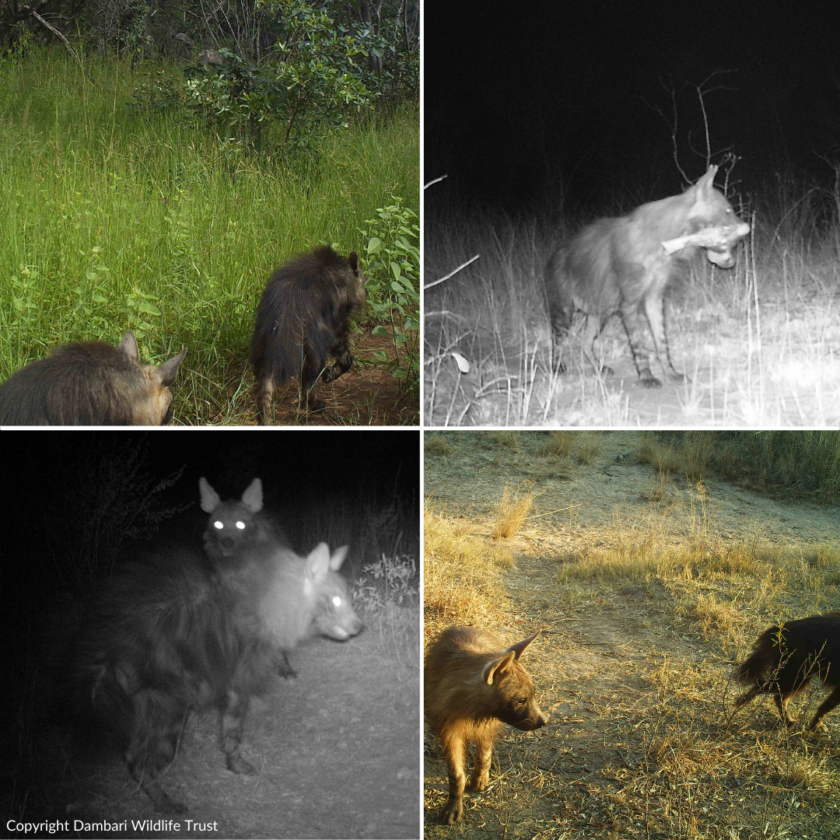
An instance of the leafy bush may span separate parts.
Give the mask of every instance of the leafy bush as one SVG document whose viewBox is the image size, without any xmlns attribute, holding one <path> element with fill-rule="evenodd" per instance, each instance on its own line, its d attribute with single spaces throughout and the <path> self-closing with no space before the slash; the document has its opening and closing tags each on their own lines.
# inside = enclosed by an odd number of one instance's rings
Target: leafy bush
<svg viewBox="0 0 840 840">
<path fill-rule="evenodd" d="M 395 377 L 404 381 L 407 387 L 414 387 L 419 381 L 419 218 L 411 209 L 402 206 L 402 198 L 393 198 L 394 203 L 376 211 L 376 217 L 366 221 L 366 227 L 361 230 L 367 241 L 368 305 L 378 323 L 372 334 L 392 338 L 396 352 L 395 358 L 391 361 L 384 352 L 374 353 L 374 361 L 390 367 Z"/>
</svg>

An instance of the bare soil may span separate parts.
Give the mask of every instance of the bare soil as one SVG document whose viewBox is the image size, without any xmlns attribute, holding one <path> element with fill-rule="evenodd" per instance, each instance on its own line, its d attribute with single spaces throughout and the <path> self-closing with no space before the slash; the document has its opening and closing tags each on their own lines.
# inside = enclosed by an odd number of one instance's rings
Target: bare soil
<svg viewBox="0 0 840 840">
<path fill-rule="evenodd" d="M 63 732 L 53 731 L 42 766 L 50 768 L 43 793 L 56 812 L 53 818 L 87 823 L 127 821 L 127 828 L 113 831 L 83 830 L 71 836 L 120 837 L 417 838 L 419 830 L 417 743 L 419 723 L 418 639 L 404 639 L 397 650 L 387 627 L 370 628 L 344 644 L 318 638 L 307 643 L 289 657 L 298 677 L 278 680 L 269 695 L 255 701 L 245 723 L 242 756 L 259 770 L 256 776 L 237 775 L 228 771 L 219 744 L 218 717 L 212 713 L 194 717 L 187 723 L 175 761 L 160 779 L 169 796 L 186 804 L 189 812 L 174 817 L 159 814 L 131 778 L 123 761 L 115 753 L 93 757 L 76 753 L 60 755 L 67 746 Z M 137 827 L 134 821 L 154 821 Z M 413 622 L 401 619 L 403 628 Z"/>
<path fill-rule="evenodd" d="M 780 732 L 774 704 L 767 697 L 756 701 L 729 723 L 735 689 L 729 678 L 735 662 L 693 625 L 676 617 L 670 592 L 655 579 L 634 586 L 591 586 L 590 597 L 563 597 L 557 577 L 562 564 L 593 547 L 619 545 L 635 529 L 645 530 L 650 515 L 651 466 L 637 464 L 632 456 L 641 432 L 601 432 L 602 450 L 592 463 L 550 470 L 538 452 L 547 439 L 542 433 L 521 434 L 522 451 L 509 457 L 499 448 L 481 445 L 480 432 L 446 433 L 452 456 L 425 458 L 425 491 L 439 510 L 474 523 L 476 534 L 488 536 L 502 488 L 530 480 L 538 499 L 530 521 L 510 543 L 516 566 L 504 578 L 513 608 L 506 626 L 489 628 L 511 643 L 543 629 L 523 660 L 535 680 L 538 701 L 551 718 L 547 726 L 531 734 L 507 728 L 497 747 L 490 787 L 482 794 L 466 794 L 464 821 L 453 828 L 440 825 L 437 815 L 447 796 L 446 770 L 436 742 L 425 734 L 425 833 L 427 838 L 610 838 L 698 838 L 744 840 L 761 837 L 833 840 L 840 836 L 840 715 L 829 715 L 826 733 Z M 771 499 L 711 478 L 706 483 L 709 500 L 702 525 L 728 541 L 757 537 L 788 546 L 840 540 L 838 509 Z M 668 501 L 656 514 L 662 537 L 677 546 L 696 533 L 698 511 Z M 819 688 L 792 705 L 800 718 L 825 695 Z M 756 755 L 754 767 L 743 756 Z"/>
</svg>

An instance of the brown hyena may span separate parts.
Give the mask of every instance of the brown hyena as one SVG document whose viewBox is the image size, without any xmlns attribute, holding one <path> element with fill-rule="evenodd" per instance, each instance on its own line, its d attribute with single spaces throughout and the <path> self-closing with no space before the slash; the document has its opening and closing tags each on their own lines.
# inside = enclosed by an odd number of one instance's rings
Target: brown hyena
<svg viewBox="0 0 840 840">
<path fill-rule="evenodd" d="M 344 642 L 363 629 L 338 570 L 348 550 L 345 546 L 332 553 L 322 542 L 305 559 L 284 548 L 249 547 L 241 562 L 216 573 L 197 549 L 160 548 L 142 562 L 126 565 L 112 576 L 87 604 L 74 658 L 74 699 L 80 722 L 106 730 L 117 738 L 131 774 L 160 812 L 183 812 L 186 806 L 168 796 L 157 777 L 174 759 L 184 725 L 193 711 L 219 710 L 221 727 L 220 741 L 229 771 L 251 775 L 258 771 L 240 755 L 243 724 L 252 697 L 266 692 L 283 666 L 285 654 L 308 636 L 319 635 Z"/>
<path fill-rule="evenodd" d="M 814 730 L 818 728 L 823 717 L 840 704 L 840 610 L 826 614 L 792 621 L 768 629 L 758 638 L 753 653 L 736 669 L 736 676 L 741 682 L 754 685 L 736 700 L 736 709 L 762 693 L 773 694 L 783 722 L 788 728 L 794 724 L 787 711 L 788 700 L 808 685 L 812 678 L 819 677 L 825 686 L 834 690 L 817 710 L 809 724 L 809 729 Z"/>
<path fill-rule="evenodd" d="M 302 402 L 308 410 L 321 410 L 324 406 L 317 396 L 318 381 L 331 382 L 352 368 L 353 360 L 349 345 L 351 318 L 365 303 L 364 277 L 356 252 L 343 259 L 329 247 L 319 247 L 288 262 L 276 271 L 265 288 L 257 312 L 251 352 L 257 386 L 257 405 L 258 423 L 263 424 L 271 407 L 274 387 L 283 385 L 294 376 L 300 377 Z M 329 355 L 336 361 L 326 368 Z"/>
<path fill-rule="evenodd" d="M 101 342 L 75 343 L 55 349 L 50 356 L 26 365 L 0 386 L 0 425 L 163 425 L 172 418 L 172 395 L 168 387 L 174 382 L 180 364 L 186 354 L 186 349 L 159 366 L 141 364 L 134 334 L 128 331 L 117 347 Z"/>
<path fill-rule="evenodd" d="M 204 548 L 209 559 L 218 566 L 231 562 L 237 562 L 246 548 L 259 544 L 289 545 L 289 541 L 282 529 L 263 512 L 263 489 L 261 479 L 255 478 L 247 487 L 239 500 L 235 499 L 223 501 L 205 478 L 201 476 L 199 483 L 201 509 L 210 515 L 203 537 Z"/>
<path fill-rule="evenodd" d="M 663 296 L 668 283 L 681 266 L 703 249 L 708 260 L 719 267 L 730 268 L 735 264 L 733 249 L 751 228 L 738 218 L 728 201 L 712 184 L 718 167 L 711 165 L 705 175 L 682 194 L 642 205 L 625 217 L 601 219 L 584 228 L 567 247 L 554 250 L 545 270 L 545 284 L 552 331 L 554 367 L 561 370 L 560 346 L 567 337 L 575 312 L 586 313 L 585 349 L 590 353 L 594 341 L 612 315 L 619 313 L 627 334 L 641 384 L 646 387 L 658 387 L 663 383 L 651 373 L 650 354 L 655 355 L 664 369 L 670 368 L 674 380 L 681 381 L 685 377 L 674 369 L 668 348 L 665 329 Z M 646 341 L 645 318 L 650 329 L 652 348 Z"/>
<path fill-rule="evenodd" d="M 470 790 L 483 791 L 488 784 L 494 744 L 504 722 L 527 732 L 546 725 L 547 719 L 536 703 L 534 686 L 530 676 L 518 660 L 539 633 L 507 648 L 489 631 L 470 627 L 451 627 L 440 634 L 426 652 L 424 675 L 424 696 L 425 712 L 432 731 L 440 740 L 448 770 L 449 798 L 441 813 L 443 823 L 453 824 L 462 818 L 465 781 L 466 746 L 471 742 L 476 744 L 475 764 L 470 782 Z"/>
</svg>

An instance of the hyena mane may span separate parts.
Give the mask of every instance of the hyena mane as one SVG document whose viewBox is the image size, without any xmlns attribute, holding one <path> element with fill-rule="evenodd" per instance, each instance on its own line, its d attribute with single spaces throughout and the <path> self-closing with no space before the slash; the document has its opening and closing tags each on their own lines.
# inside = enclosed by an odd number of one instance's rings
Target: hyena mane
<svg viewBox="0 0 840 840">
<path fill-rule="evenodd" d="M 47 357 L 30 363 L 19 370 L 0 386 L 0 425 L 165 425 L 172 418 L 172 396 L 169 387 L 174 381 L 187 349 L 158 366 L 141 364 L 135 338 L 132 332 L 127 332 L 117 347 L 101 342 L 84 342 L 58 347 Z"/>
<path fill-rule="evenodd" d="M 265 423 L 271 407 L 275 386 L 281 386 L 294 377 L 299 377 L 302 401 L 308 410 L 320 410 L 325 406 L 317 396 L 318 382 L 332 382 L 350 369 L 354 361 L 349 342 L 351 318 L 366 302 L 365 279 L 355 251 L 345 259 L 328 247 L 320 247 L 287 262 L 275 271 L 264 290 L 257 309 L 251 349 L 251 358 L 257 385 L 257 414 L 259 424 Z M 336 361 L 327 368 L 330 355 Z"/>
<path fill-rule="evenodd" d="M 161 812 L 181 812 L 186 808 L 165 793 L 156 778 L 174 759 L 182 727 L 192 712 L 216 708 L 221 714 L 221 740 L 228 768 L 235 772 L 255 772 L 240 756 L 242 725 L 251 696 L 265 692 L 271 685 L 279 654 L 268 645 L 254 645 L 245 626 L 237 626 L 236 593 L 223 587 L 211 573 L 201 552 L 170 548 L 119 569 L 91 598 L 86 608 L 74 659 L 76 711 L 82 719 L 99 723 L 117 739 L 131 774 Z"/>
<path fill-rule="evenodd" d="M 653 354 L 676 382 L 685 379 L 673 366 L 667 341 L 664 316 L 664 296 L 667 285 L 700 250 L 710 262 L 722 268 L 732 268 L 735 263 L 733 249 L 751 228 L 738 218 L 728 201 L 712 184 L 718 168 L 712 165 L 701 179 L 682 194 L 642 205 L 624 217 L 600 219 L 587 226 L 566 246 L 555 249 L 546 266 L 545 287 L 552 332 L 554 368 L 563 369 L 561 349 L 569 333 L 576 311 L 584 313 L 587 318 L 584 342 L 586 351 L 594 358 L 593 343 L 610 318 L 618 313 L 626 331 L 641 385 L 655 388 L 663 384 L 651 372 L 650 358 Z"/>
<path fill-rule="evenodd" d="M 462 819 L 463 795 L 466 784 L 465 766 L 467 745 L 473 743 L 476 749 L 474 769 L 470 781 L 470 790 L 481 791 L 487 787 L 495 742 L 504 722 L 526 732 L 542 727 L 548 720 L 537 705 L 533 681 L 519 659 L 540 633 L 507 648 L 489 631 L 471 627 L 451 627 L 441 633 L 426 651 L 424 673 L 424 708 L 431 730 L 440 740 L 448 770 L 449 798 L 441 813 L 442 822 L 452 824 Z"/>
</svg>

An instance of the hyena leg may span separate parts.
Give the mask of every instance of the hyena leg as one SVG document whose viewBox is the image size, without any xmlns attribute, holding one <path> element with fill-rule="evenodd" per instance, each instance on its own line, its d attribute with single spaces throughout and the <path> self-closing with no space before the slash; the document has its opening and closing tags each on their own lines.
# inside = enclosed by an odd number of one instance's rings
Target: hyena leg
<svg viewBox="0 0 840 840">
<path fill-rule="evenodd" d="M 302 367 L 301 376 L 301 386 L 303 398 L 303 402 L 306 410 L 313 412 L 324 410 L 325 404 L 317 397 L 317 391 L 323 363 L 313 359 L 307 354 Z"/>
<path fill-rule="evenodd" d="M 463 738 L 450 738 L 445 741 L 443 750 L 444 758 L 447 764 L 449 785 L 449 798 L 440 815 L 442 822 L 449 825 L 461 820 L 463 809 L 463 794 L 466 782 L 466 778 L 464 770 L 465 754 L 465 744 Z"/>
<path fill-rule="evenodd" d="M 650 364 L 650 351 L 644 340 L 645 330 L 638 302 L 629 302 L 623 299 L 620 305 L 620 312 L 630 345 L 641 384 L 645 387 L 661 387 L 661 381 L 652 375 Z"/>
<path fill-rule="evenodd" d="M 789 701 L 793 695 L 777 692 L 774 697 L 777 706 L 782 720 L 786 727 L 790 727 L 794 726 L 795 722 L 790 716 L 787 709 Z"/>
<path fill-rule="evenodd" d="M 169 797 L 157 781 L 157 777 L 174 759 L 183 725 L 188 714 L 163 693 L 148 689 L 139 691 L 133 696 L 133 733 L 125 758 L 132 776 L 150 798 L 156 810 L 165 813 L 183 813 L 188 810 L 184 804 Z"/>
<path fill-rule="evenodd" d="M 334 357 L 335 361 L 331 366 L 324 371 L 323 381 L 328 382 L 333 381 L 351 369 L 354 359 L 349 347 L 349 337 L 342 337 L 334 345 L 331 352 Z"/>
<path fill-rule="evenodd" d="M 815 730 L 819 728 L 821 719 L 840 704 L 840 687 L 837 687 L 821 705 L 817 710 L 809 725 L 809 730 Z"/>
<path fill-rule="evenodd" d="M 274 389 L 274 381 L 273 372 L 269 370 L 268 372 L 262 371 L 258 377 L 256 398 L 257 406 L 257 420 L 259 425 L 265 425 L 267 417 L 270 424 L 273 419 L 272 405 Z"/>
<path fill-rule="evenodd" d="M 222 710 L 221 721 L 221 736 L 222 748 L 225 753 L 227 766 L 230 771 L 241 774 L 252 775 L 258 771 L 240 756 L 240 749 L 244 719 L 248 709 L 249 701 L 248 696 L 230 688 L 227 693 L 227 706 Z"/>
<path fill-rule="evenodd" d="M 686 377 L 675 369 L 671 360 L 669 347 L 666 334 L 664 312 L 664 299 L 662 295 L 652 294 L 646 297 L 644 303 L 646 315 L 649 323 L 654 344 L 654 351 L 663 368 L 669 367 L 671 371 L 671 378 L 675 381 L 685 381 Z"/>
<path fill-rule="evenodd" d="M 489 777 L 492 760 L 494 739 L 491 737 L 484 737 L 476 738 L 476 752 L 475 763 L 469 786 L 472 791 L 483 791 L 489 783 Z"/>
</svg>

